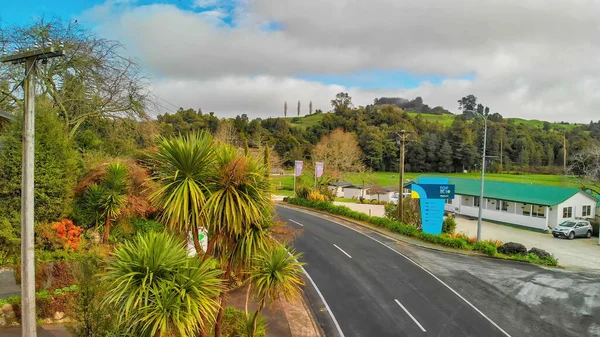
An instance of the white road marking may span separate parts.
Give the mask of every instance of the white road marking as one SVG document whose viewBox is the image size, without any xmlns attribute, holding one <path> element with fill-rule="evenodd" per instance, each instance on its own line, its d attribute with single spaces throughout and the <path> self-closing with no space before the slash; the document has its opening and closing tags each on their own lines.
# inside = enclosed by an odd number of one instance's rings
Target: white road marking
<svg viewBox="0 0 600 337">
<path fill-rule="evenodd" d="M 303 227 L 304 227 L 304 225 L 294 220 L 290 219 L 288 219 L 289 221 L 294 222 L 294 223 L 299 225 Z"/>
<path fill-rule="evenodd" d="M 304 267 L 301 266 L 301 268 L 316 291 L 328 312 L 340 336 L 341 337 L 345 337 L 345 336 L 331 309 L 316 284 L 304 268 Z"/>
<path fill-rule="evenodd" d="M 423 332 L 427 332 L 426 331 L 423 327 L 415 318 L 398 300 L 399 299 L 395 299 L 395 301 L 404 311 L 415 323 Z"/>
<path fill-rule="evenodd" d="M 352 258 L 350 255 L 338 246 L 335 244 L 333 244 L 335 247 L 343 253 L 350 258 Z"/>
<path fill-rule="evenodd" d="M 513 337 L 509 334 L 476 307 L 456 291 L 432 273 L 422 266 L 407 256 L 397 251 L 391 247 L 384 243 L 364 233 L 346 225 L 330 219 L 326 219 L 326 220 L 337 224 L 347 228 L 365 236 L 377 242 L 391 250 L 397 254 L 403 257 L 427 273 L 456 295 L 457 296 L 489 322 L 507 337 Z M 397 241 L 390 237 L 380 233 L 378 234 L 394 241 Z M 314 215 L 313 213 L 304 212 L 304 213 Z M 286 208 L 295 209 L 290 207 Z M 298 211 L 297 209 L 294 210 Z"/>
</svg>

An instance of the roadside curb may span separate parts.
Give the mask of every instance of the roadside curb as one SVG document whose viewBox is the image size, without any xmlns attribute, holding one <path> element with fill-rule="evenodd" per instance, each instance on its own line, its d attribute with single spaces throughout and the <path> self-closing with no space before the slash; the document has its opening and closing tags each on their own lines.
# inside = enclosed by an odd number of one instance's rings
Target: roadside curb
<svg viewBox="0 0 600 337">
<path fill-rule="evenodd" d="M 556 270 L 578 271 L 575 269 L 568 269 L 562 266 L 551 266 L 536 264 L 525 261 L 506 259 L 486 255 L 478 252 L 454 249 L 447 247 L 441 247 L 436 245 L 432 245 L 408 238 L 402 235 L 384 230 L 373 225 L 365 224 L 354 219 L 344 217 L 306 207 L 290 204 L 283 202 L 276 202 L 276 204 L 289 208 L 293 208 L 324 215 L 340 220 L 348 222 L 366 229 L 370 229 L 391 240 L 397 241 L 401 241 L 405 243 L 425 249 L 441 252 L 466 256 L 481 257 L 498 261 L 512 262 Z M 587 271 L 598 271 L 594 269 L 586 270 Z"/>
</svg>

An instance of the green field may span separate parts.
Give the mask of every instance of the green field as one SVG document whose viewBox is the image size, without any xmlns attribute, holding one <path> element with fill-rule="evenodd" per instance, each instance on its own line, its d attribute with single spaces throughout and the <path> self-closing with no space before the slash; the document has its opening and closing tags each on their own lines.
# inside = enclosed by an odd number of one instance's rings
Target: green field
<svg viewBox="0 0 600 337">
<path fill-rule="evenodd" d="M 486 180 L 543 185 L 579 188 L 580 186 L 576 179 L 560 175 L 524 174 L 499 174 L 487 173 Z M 374 184 L 385 187 L 388 186 L 397 186 L 399 174 L 395 172 L 374 172 L 366 175 L 364 183 L 369 184 Z M 293 194 L 293 176 L 272 176 L 271 178 L 273 185 L 273 193 L 280 195 L 289 196 Z M 475 172 L 471 173 L 452 173 L 448 174 L 434 173 L 405 173 L 405 179 L 412 179 L 420 175 L 454 177 L 463 178 L 480 179 L 480 173 Z M 349 173 L 344 176 L 343 180 L 355 184 L 362 184 L 361 177 L 358 173 Z M 308 175 L 303 175 L 297 179 L 297 185 L 313 186 L 313 179 Z M 292 174 L 289 170 L 288 174 Z"/>
<path fill-rule="evenodd" d="M 292 127 L 293 126 L 304 129 L 313 126 L 318 125 L 321 121 L 324 115 L 325 114 L 316 114 L 299 117 L 289 117 L 283 118 L 291 122 Z M 454 120 L 456 115 L 452 115 L 422 114 L 414 112 L 408 112 L 408 115 L 415 117 L 419 114 L 424 121 L 438 122 L 446 127 L 451 126 Z M 524 125 L 541 129 L 542 129 L 545 121 L 537 120 L 528 120 L 520 118 L 506 118 L 507 121 L 511 121 L 518 125 Z M 550 123 L 552 129 L 559 131 L 569 131 L 580 125 L 576 124 L 572 124 Z"/>
</svg>

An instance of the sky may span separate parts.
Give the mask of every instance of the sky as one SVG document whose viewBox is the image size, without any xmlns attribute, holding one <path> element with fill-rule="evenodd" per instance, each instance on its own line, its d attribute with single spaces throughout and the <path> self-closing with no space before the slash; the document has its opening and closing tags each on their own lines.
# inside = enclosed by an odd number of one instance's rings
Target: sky
<svg viewBox="0 0 600 337">
<path fill-rule="evenodd" d="M 283 116 L 284 101 L 294 113 L 298 101 L 302 102 L 303 114 L 308 113 L 308 103 L 312 100 L 314 109 L 331 110 L 330 101 L 340 91 L 348 92 L 356 106 L 371 104 L 376 97 L 403 97 L 409 99 L 419 96 L 432 107 L 439 105 L 458 113 L 457 100 L 469 94 L 477 96 L 480 102 L 506 117 L 587 123 L 600 120 L 600 24 L 600 2 L 593 0 L 331 0 L 107 0 L 29 0 L 13 1 L 3 0 L 0 6 L 1 25 L 24 24 L 39 16 L 56 16 L 77 21 L 100 36 L 121 41 L 126 47 L 123 54 L 138 59 L 151 83 L 151 89 L 158 104 L 155 113 L 173 112 L 179 107 L 214 111 L 218 116 L 232 117 L 245 112 L 250 118 Z"/>
</svg>

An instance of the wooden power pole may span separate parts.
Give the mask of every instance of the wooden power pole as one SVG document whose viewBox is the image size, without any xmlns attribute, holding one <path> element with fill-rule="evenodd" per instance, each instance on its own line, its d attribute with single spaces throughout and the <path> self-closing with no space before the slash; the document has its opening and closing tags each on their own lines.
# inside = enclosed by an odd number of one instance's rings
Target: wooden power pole
<svg viewBox="0 0 600 337">
<path fill-rule="evenodd" d="M 567 171 L 567 154 L 566 137 L 566 132 L 563 136 L 563 169 L 566 174 Z"/>
<path fill-rule="evenodd" d="M 23 143 L 21 193 L 21 271 L 22 337 L 36 337 L 35 285 L 34 233 L 34 153 L 35 131 L 34 127 L 35 113 L 35 78 L 37 62 L 63 55 L 63 50 L 52 47 L 47 47 L 39 49 L 30 50 L 0 58 L 0 62 L 18 64 L 25 63 L 24 98 Z"/>
</svg>

